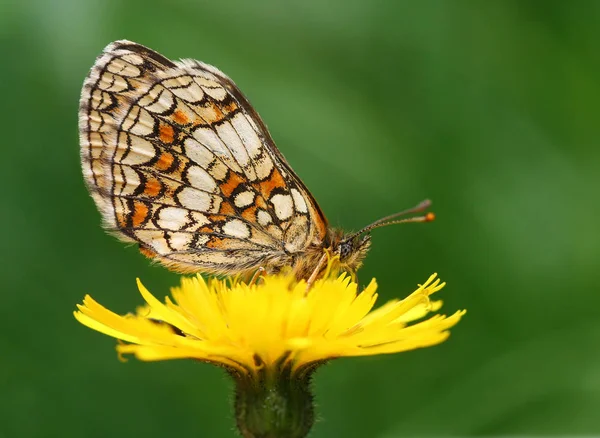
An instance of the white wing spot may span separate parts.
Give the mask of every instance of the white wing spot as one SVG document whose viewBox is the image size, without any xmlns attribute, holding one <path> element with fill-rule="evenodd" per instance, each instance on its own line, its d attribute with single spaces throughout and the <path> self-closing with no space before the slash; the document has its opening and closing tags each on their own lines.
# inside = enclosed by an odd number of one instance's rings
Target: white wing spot
<svg viewBox="0 0 600 438">
<path fill-rule="evenodd" d="M 189 187 L 185 187 L 177 196 L 180 203 L 186 208 L 202 212 L 209 212 L 211 205 L 211 196 L 204 192 Z"/>
<path fill-rule="evenodd" d="M 129 167 L 118 167 L 118 165 L 113 165 L 113 171 L 114 193 L 118 193 L 120 195 L 132 195 L 141 183 L 138 173 L 133 169 Z"/>
<path fill-rule="evenodd" d="M 171 108 L 174 103 L 174 99 L 172 94 L 161 86 L 155 86 L 153 90 L 146 95 L 141 101 L 140 99 L 139 105 L 151 112 L 160 114 L 165 112 Z"/>
<path fill-rule="evenodd" d="M 245 191 L 236 195 L 234 200 L 235 206 L 239 208 L 243 208 L 248 206 L 252 204 L 254 201 L 254 193 L 250 191 Z"/>
<path fill-rule="evenodd" d="M 115 58 L 107 66 L 107 70 L 112 73 L 128 77 L 135 77 L 140 75 L 142 70 L 123 59 Z"/>
<path fill-rule="evenodd" d="M 204 93 L 202 89 L 194 82 L 189 77 L 189 83 L 186 87 L 180 88 L 174 88 L 170 90 L 179 98 L 185 101 L 189 102 L 194 103 L 202 101 L 204 97 Z"/>
<path fill-rule="evenodd" d="M 151 134 L 154 130 L 155 120 L 145 109 L 135 106 L 128 115 L 124 121 L 122 127 L 123 130 L 128 131 L 139 136 L 146 136 Z"/>
<path fill-rule="evenodd" d="M 124 55 L 121 58 L 127 62 L 132 63 L 130 64 L 140 65 L 144 63 L 144 59 L 140 56 L 136 54 L 128 53 Z"/>
<path fill-rule="evenodd" d="M 263 210 L 259 210 L 257 214 L 257 218 L 258 222 L 261 226 L 267 226 L 268 224 L 272 222 L 272 218 L 269 213 Z"/>
<path fill-rule="evenodd" d="M 215 180 L 202 168 L 198 166 L 190 166 L 186 174 L 187 178 L 192 186 L 199 189 L 209 192 L 214 193 L 217 187 Z"/>
<path fill-rule="evenodd" d="M 261 141 L 254 129 L 249 123 L 246 115 L 242 113 L 238 113 L 232 118 L 231 123 L 241 138 L 251 158 L 254 158 L 261 154 L 261 149 L 263 146 Z"/>
<path fill-rule="evenodd" d="M 202 246 L 206 244 L 210 239 L 211 238 L 207 235 L 200 235 L 196 240 L 196 246 Z"/>
<path fill-rule="evenodd" d="M 224 100 L 227 95 L 227 94 L 226 90 L 222 87 L 219 86 L 215 87 L 202 87 L 203 91 L 215 100 L 220 101 Z"/>
<path fill-rule="evenodd" d="M 293 198 L 295 206 L 296 206 L 296 210 L 302 213 L 307 213 L 308 211 L 306 203 L 304 198 L 300 192 L 295 188 L 291 188 L 291 194 Z"/>
<path fill-rule="evenodd" d="M 188 249 L 192 239 L 192 234 L 188 233 L 183 233 L 175 232 L 170 234 L 168 241 L 171 247 L 179 251 Z"/>
<path fill-rule="evenodd" d="M 206 147 L 201 144 L 194 138 L 188 138 L 184 141 L 185 155 L 204 169 L 210 168 L 209 172 L 212 177 L 220 181 L 224 180 L 227 174 L 228 168 L 224 163 L 216 159 L 215 155 Z"/>
<path fill-rule="evenodd" d="M 250 238 L 250 230 L 247 224 L 242 221 L 238 219 L 234 219 L 227 222 L 222 228 L 223 232 L 228 235 L 239 238 Z"/>
<path fill-rule="evenodd" d="M 152 143 L 144 138 L 123 132 L 121 132 L 119 138 L 117 146 L 117 150 L 122 152 L 121 156 L 116 157 L 122 164 L 129 165 L 139 165 L 147 162 L 156 157 L 156 151 Z"/>
<path fill-rule="evenodd" d="M 224 143 L 235 159 L 244 169 L 250 180 L 255 180 L 256 176 L 253 169 L 250 165 L 250 158 L 248 154 L 248 151 L 230 122 L 224 122 L 215 128 L 220 138 Z"/>
<path fill-rule="evenodd" d="M 192 223 L 189 229 L 190 231 L 194 231 L 198 230 L 201 226 L 211 223 L 207 216 L 199 212 L 192 211 L 191 214 L 192 219 Z"/>
<path fill-rule="evenodd" d="M 185 226 L 188 221 L 187 214 L 187 210 L 181 208 L 173 207 L 167 207 L 160 210 L 159 214 L 159 218 L 157 222 L 160 228 L 168 230 L 178 230 Z"/>
<path fill-rule="evenodd" d="M 275 212 L 277 216 L 280 220 L 285 220 L 291 217 L 293 213 L 293 201 L 291 195 L 276 194 L 271 198 L 271 202 L 275 208 Z"/>
<path fill-rule="evenodd" d="M 212 129 L 200 127 L 194 130 L 193 135 L 194 139 L 204 146 L 223 161 L 233 170 L 239 173 L 243 172 L 225 145 Z"/>
<path fill-rule="evenodd" d="M 166 240 L 163 235 L 163 230 L 135 230 L 135 235 L 139 241 L 143 242 L 148 245 L 159 254 L 163 254 L 170 253 L 171 251 Z"/>
<path fill-rule="evenodd" d="M 188 137 L 184 141 L 184 146 L 187 157 L 204 168 L 208 167 L 210 163 L 214 160 L 215 156 L 207 147 L 199 143 L 196 139 Z"/>
<path fill-rule="evenodd" d="M 264 179 L 268 177 L 271 173 L 274 165 L 270 157 L 266 153 L 261 156 L 253 160 L 253 163 L 256 170 L 257 177 L 260 179 Z"/>
</svg>

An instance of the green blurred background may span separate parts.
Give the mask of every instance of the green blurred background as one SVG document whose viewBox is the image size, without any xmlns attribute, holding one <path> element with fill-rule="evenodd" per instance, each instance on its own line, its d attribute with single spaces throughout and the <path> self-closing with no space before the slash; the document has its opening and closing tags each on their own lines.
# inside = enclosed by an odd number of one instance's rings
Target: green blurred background
<svg viewBox="0 0 600 438">
<path fill-rule="evenodd" d="M 147 45 L 170 58 L 191 57 L 216 65 L 233 78 L 258 109 L 282 152 L 315 195 L 332 223 L 351 229 L 430 197 L 439 220 L 431 224 L 390 227 L 373 233 L 374 246 L 360 275 L 362 283 L 377 276 L 382 300 L 404 295 L 435 271 L 449 283 L 442 295 L 447 313 L 466 307 L 469 312 L 444 345 L 403 354 L 336 361 L 318 371 L 314 382 L 319 418 L 311 437 L 360 437 L 600 434 L 599 203 L 600 1 L 380 1 L 364 0 L 306 1 L 141 1 L 17 0 L 0 4 L 0 127 L 2 146 L 1 278 L 3 291 L 0 308 L 0 437 L 234 437 L 230 381 L 219 368 L 188 361 L 149 363 L 117 361 L 113 340 L 77 324 L 71 313 L 87 292 L 111 309 L 125 313 L 141 302 L 133 280 L 138 275 L 157 296 L 178 282 L 178 276 L 148 263 L 133 247 L 126 247 L 100 230 L 100 217 L 85 189 L 79 167 L 77 108 L 81 84 L 95 58 L 110 41 L 125 38 Z"/>
</svg>

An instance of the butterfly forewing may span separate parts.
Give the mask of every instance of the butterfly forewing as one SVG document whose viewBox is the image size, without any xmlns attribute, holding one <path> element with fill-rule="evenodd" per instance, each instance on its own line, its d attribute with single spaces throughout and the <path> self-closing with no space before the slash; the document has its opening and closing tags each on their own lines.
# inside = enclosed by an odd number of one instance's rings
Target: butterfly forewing
<svg viewBox="0 0 600 438">
<path fill-rule="evenodd" d="M 192 59 L 174 62 L 143 46 L 127 41 L 118 41 L 109 45 L 97 60 L 84 84 L 80 106 L 80 133 L 83 173 L 89 189 L 103 217 L 105 226 L 123 239 L 138 242 L 143 253 L 176 270 L 221 273 L 243 272 L 266 266 L 279 267 L 290 263 L 293 257 L 311 245 L 322 246 L 327 230 L 326 221 L 316 202 L 277 149 L 263 122 L 233 82 L 216 68 Z"/>
</svg>

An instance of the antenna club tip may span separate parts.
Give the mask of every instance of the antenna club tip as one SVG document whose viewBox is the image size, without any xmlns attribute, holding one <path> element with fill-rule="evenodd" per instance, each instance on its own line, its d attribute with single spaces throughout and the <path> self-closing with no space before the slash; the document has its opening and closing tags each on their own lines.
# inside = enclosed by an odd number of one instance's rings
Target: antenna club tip
<svg viewBox="0 0 600 438">
<path fill-rule="evenodd" d="M 428 222 L 434 221 L 436 217 L 434 213 L 430 212 L 428 212 L 425 216 L 425 221 Z"/>
</svg>

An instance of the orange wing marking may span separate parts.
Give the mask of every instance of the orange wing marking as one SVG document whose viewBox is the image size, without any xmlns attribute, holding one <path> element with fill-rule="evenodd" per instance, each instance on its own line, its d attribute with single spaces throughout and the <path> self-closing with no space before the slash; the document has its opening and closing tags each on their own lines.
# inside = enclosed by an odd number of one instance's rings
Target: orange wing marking
<svg viewBox="0 0 600 438">
<path fill-rule="evenodd" d="M 258 207 L 257 206 L 256 204 L 245 209 L 241 214 L 242 217 L 246 220 L 252 223 L 253 223 L 257 222 L 256 211 Z"/>
<path fill-rule="evenodd" d="M 214 249 L 225 249 L 226 247 L 226 239 L 223 238 L 213 237 L 206 243 L 206 247 Z"/>
<path fill-rule="evenodd" d="M 201 115 L 204 120 L 209 124 L 213 124 L 222 120 L 225 118 L 225 114 L 221 110 L 218 105 L 213 102 L 209 100 L 203 108 Z"/>
<path fill-rule="evenodd" d="M 156 166 L 159 170 L 164 171 L 168 170 L 172 165 L 174 161 L 174 157 L 171 153 L 167 152 L 162 152 L 156 164 Z"/>
<path fill-rule="evenodd" d="M 135 201 L 134 204 L 132 223 L 134 227 L 138 227 L 144 222 L 148 215 L 149 211 L 148 207 L 143 203 Z"/>
<path fill-rule="evenodd" d="M 269 199 L 273 190 L 276 188 L 285 188 L 286 186 L 285 182 L 281 174 L 278 169 L 274 167 L 269 179 L 266 180 L 259 183 L 260 187 L 260 191 L 265 199 Z"/>
<path fill-rule="evenodd" d="M 213 215 L 209 215 L 208 218 L 211 222 L 219 222 L 226 221 L 227 219 L 227 217 L 222 215 L 216 214 L 211 214 Z"/>
<path fill-rule="evenodd" d="M 234 209 L 233 208 L 230 203 L 225 201 L 226 202 L 222 202 L 220 208 L 219 213 L 225 215 L 234 215 L 236 214 Z"/>
<path fill-rule="evenodd" d="M 240 184 L 245 182 L 245 179 L 234 172 L 230 170 L 228 178 L 222 185 L 221 183 L 220 187 L 221 191 L 225 197 L 229 198 L 233 192 Z"/>
<path fill-rule="evenodd" d="M 267 210 L 268 208 L 266 203 L 263 197 L 261 196 L 257 196 L 255 200 L 255 203 L 257 207 L 263 209 L 263 210 Z"/>
<path fill-rule="evenodd" d="M 233 101 L 232 101 L 223 107 L 223 111 L 228 114 L 238 109 L 238 108 L 237 104 Z"/>
<path fill-rule="evenodd" d="M 156 252 L 150 249 L 144 247 L 140 247 L 139 250 L 141 254 L 148 258 L 153 259 L 157 257 L 158 255 Z"/>
<path fill-rule="evenodd" d="M 167 124 L 161 124 L 159 128 L 159 137 L 162 142 L 168 144 L 172 143 L 174 140 L 174 130 L 172 126 Z"/>
<path fill-rule="evenodd" d="M 144 187 L 144 194 L 145 194 L 151 197 L 156 197 L 160 192 L 162 188 L 162 184 L 156 179 L 151 179 L 146 182 L 146 183 Z"/>
<path fill-rule="evenodd" d="M 189 119 L 187 115 L 182 111 L 180 110 L 176 110 L 173 115 L 173 117 L 176 122 L 177 123 L 181 125 L 185 125 L 189 123 Z"/>
</svg>

